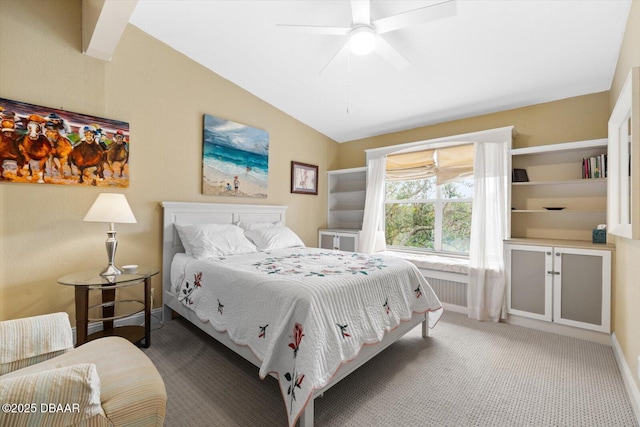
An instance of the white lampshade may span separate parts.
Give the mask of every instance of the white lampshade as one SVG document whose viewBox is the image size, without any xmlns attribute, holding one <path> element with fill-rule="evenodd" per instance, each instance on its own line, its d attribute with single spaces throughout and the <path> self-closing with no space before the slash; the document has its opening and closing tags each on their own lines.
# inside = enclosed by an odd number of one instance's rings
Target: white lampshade
<svg viewBox="0 0 640 427">
<path fill-rule="evenodd" d="M 137 223 L 136 219 L 130 207 L 124 194 L 112 193 L 101 193 L 95 201 L 85 216 L 83 221 L 92 222 L 117 223 Z"/>
<path fill-rule="evenodd" d="M 357 55 L 366 55 L 372 52 L 375 46 L 375 37 L 376 37 L 375 33 L 371 27 L 362 26 L 353 30 L 350 35 L 350 48 L 352 52 Z"/>
</svg>

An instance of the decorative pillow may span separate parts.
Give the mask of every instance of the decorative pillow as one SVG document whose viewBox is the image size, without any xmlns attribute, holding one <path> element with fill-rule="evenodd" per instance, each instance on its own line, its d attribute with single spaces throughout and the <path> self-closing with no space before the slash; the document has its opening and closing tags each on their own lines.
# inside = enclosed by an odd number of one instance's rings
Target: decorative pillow
<svg viewBox="0 0 640 427">
<path fill-rule="evenodd" d="M 297 234 L 287 227 L 277 226 L 279 227 L 271 227 L 254 229 L 245 231 L 245 235 L 252 240 L 259 250 L 263 251 L 296 247 L 306 247 Z"/>
<path fill-rule="evenodd" d="M 232 224 L 198 224 L 182 225 L 176 224 L 177 229 L 185 236 L 181 237 L 186 254 L 186 248 L 185 243 L 190 246 L 191 251 L 190 255 L 197 259 L 204 259 L 222 256 L 238 254 L 244 254 L 257 252 L 257 248 L 245 237 L 242 229 Z"/>
<path fill-rule="evenodd" d="M 37 372 L 4 380 L 0 379 L 0 402 L 15 403 L 23 406 L 28 405 L 27 409 L 5 414 L 6 420 L 10 425 L 40 425 L 61 426 L 72 425 L 96 416 L 106 416 L 101 406 L 100 391 L 100 381 L 95 364 L 79 364 L 72 366 Z M 42 415 L 46 412 L 45 419 Z"/>
<path fill-rule="evenodd" d="M 244 230 L 253 230 L 263 228 L 271 228 L 280 226 L 278 222 L 245 222 L 241 221 L 237 223 L 237 225 Z"/>
</svg>

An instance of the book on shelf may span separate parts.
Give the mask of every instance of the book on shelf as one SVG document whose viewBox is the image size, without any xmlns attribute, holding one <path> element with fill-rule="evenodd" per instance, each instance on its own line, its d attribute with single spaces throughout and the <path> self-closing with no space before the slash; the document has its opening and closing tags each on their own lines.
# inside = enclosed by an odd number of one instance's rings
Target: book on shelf
<svg viewBox="0 0 640 427">
<path fill-rule="evenodd" d="M 604 178 L 608 176 L 607 163 L 607 154 L 600 154 L 600 155 L 587 158 L 583 158 L 582 167 L 582 179 Z"/>
</svg>

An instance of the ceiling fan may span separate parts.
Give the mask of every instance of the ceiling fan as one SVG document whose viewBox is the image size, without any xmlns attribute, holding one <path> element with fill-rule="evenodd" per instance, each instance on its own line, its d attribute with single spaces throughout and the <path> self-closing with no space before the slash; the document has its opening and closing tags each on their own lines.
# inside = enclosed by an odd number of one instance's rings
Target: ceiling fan
<svg viewBox="0 0 640 427">
<path fill-rule="evenodd" d="M 454 16 L 456 12 L 456 0 L 447 0 L 434 4 L 395 15 L 371 21 L 370 11 L 371 0 L 351 0 L 352 22 L 351 27 L 319 26 L 278 24 L 278 26 L 293 30 L 316 34 L 342 36 L 348 36 L 347 40 L 342 47 L 320 71 L 321 74 L 330 63 L 349 49 L 356 55 L 366 55 L 374 51 L 398 69 L 401 70 L 411 65 L 407 59 L 380 35 L 414 25 Z"/>
</svg>

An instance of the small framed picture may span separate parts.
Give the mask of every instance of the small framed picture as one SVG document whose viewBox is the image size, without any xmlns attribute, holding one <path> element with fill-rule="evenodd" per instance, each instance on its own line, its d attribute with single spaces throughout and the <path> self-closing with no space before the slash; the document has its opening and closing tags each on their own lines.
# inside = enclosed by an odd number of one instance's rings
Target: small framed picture
<svg viewBox="0 0 640 427">
<path fill-rule="evenodd" d="M 318 166 L 292 161 L 291 164 L 291 193 L 308 194 L 318 195 Z"/>
<path fill-rule="evenodd" d="M 527 182 L 529 181 L 526 169 L 513 169 L 513 173 L 512 182 Z"/>
</svg>

